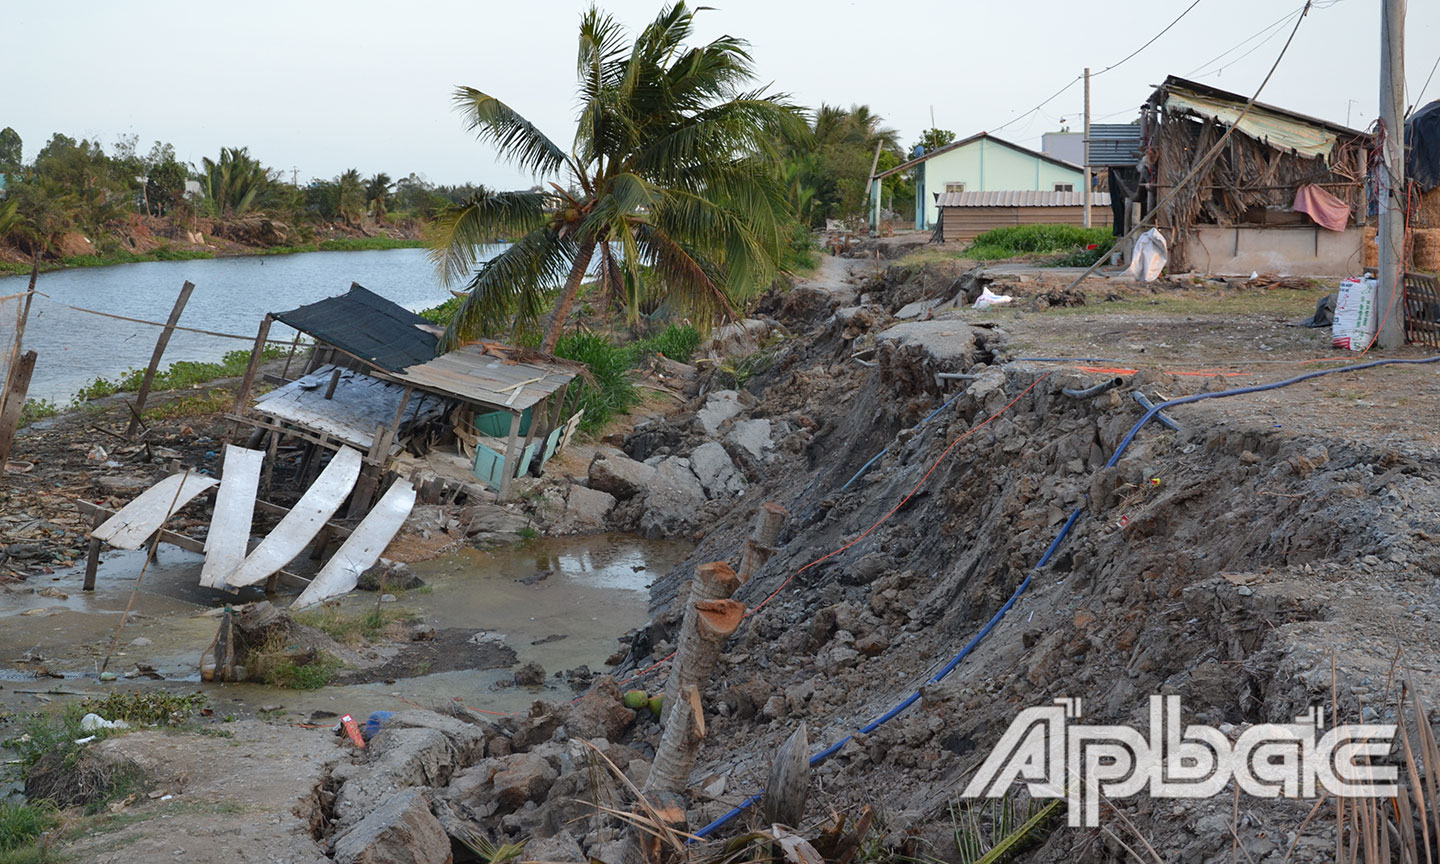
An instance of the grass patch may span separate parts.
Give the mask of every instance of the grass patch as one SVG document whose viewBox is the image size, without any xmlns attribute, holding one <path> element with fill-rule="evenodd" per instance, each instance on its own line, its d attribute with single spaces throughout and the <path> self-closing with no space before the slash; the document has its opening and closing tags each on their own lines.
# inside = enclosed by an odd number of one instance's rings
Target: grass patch
<svg viewBox="0 0 1440 864">
<path fill-rule="evenodd" d="M 48 269 L 58 269 L 74 267 L 95 267 L 158 261 L 175 261 L 209 259 L 215 258 L 215 253 L 207 250 L 194 250 L 163 246 L 149 252 L 139 253 L 120 251 L 101 254 L 74 256 L 62 258 L 58 265 Z M 42 264 L 42 270 L 47 269 Z"/>
<path fill-rule="evenodd" d="M 234 396 L 228 389 L 216 389 L 202 394 L 174 399 L 144 411 L 142 417 L 147 420 L 166 420 L 184 417 L 205 416 L 222 413 L 233 406 Z"/>
<path fill-rule="evenodd" d="M 1105 254 L 1114 240 L 1112 231 L 1107 228 L 1093 228 L 1087 229 L 1069 225 L 1053 225 L 1039 224 L 996 228 L 978 235 L 963 254 L 977 260 L 996 260 L 1034 254 L 1085 252 L 1088 245 L 1096 244 L 1098 255 Z"/>
<path fill-rule="evenodd" d="M 961 261 L 968 267 L 978 263 L 965 251 L 957 251 L 931 246 L 925 246 L 909 253 L 900 258 L 896 263 L 902 267 L 916 268 L 928 265 Z"/>
<path fill-rule="evenodd" d="M 213 380 L 243 375 L 249 363 L 250 351 L 246 349 L 238 349 L 225 353 L 219 362 L 175 361 L 163 370 L 158 370 L 152 383 L 152 392 L 179 389 L 189 389 Z M 86 401 L 105 397 L 121 392 L 138 392 L 143 382 L 145 370 L 132 368 L 115 380 L 99 377 L 77 391 L 76 401 Z M 288 353 L 288 346 L 268 345 L 262 351 L 262 360 L 271 360 L 283 357 Z"/>
<path fill-rule="evenodd" d="M 1212 290 L 1194 289 L 1178 290 L 1074 307 L 1051 307 L 1045 315 L 1082 315 L 1134 313 L 1174 315 L 1211 318 L 1238 315 L 1269 315 L 1286 318 L 1307 316 L 1315 308 L 1316 294 L 1313 290 L 1279 288 L 1268 290 L 1235 290 L 1220 286 Z M 1328 330 L 1322 330 L 1326 337 L 1328 343 Z"/>
<path fill-rule="evenodd" d="M 324 251 L 371 251 L 421 247 L 425 245 L 422 239 L 398 239 L 385 236 L 375 237 L 345 237 L 333 238 L 313 243 L 272 247 L 257 252 L 262 255 L 280 255 Z"/>
<path fill-rule="evenodd" d="M 565 401 L 565 412 L 567 416 L 583 409 L 585 413 L 578 428 L 588 432 L 602 428 L 614 415 L 624 413 L 641 402 L 641 395 L 634 385 L 632 372 L 634 356 L 630 348 L 615 345 L 599 334 L 581 330 L 561 336 L 555 352 L 559 357 L 585 363 L 590 369 L 590 379 L 578 378 L 571 383 Z"/>
<path fill-rule="evenodd" d="M 249 654 L 247 665 L 250 677 L 259 679 L 271 686 L 299 690 L 315 690 L 327 685 L 344 666 L 343 661 L 323 651 L 307 650 L 288 644 L 278 636 L 270 639 Z"/>
<path fill-rule="evenodd" d="M 44 861 L 43 854 L 34 844 L 44 833 L 53 829 L 59 824 L 58 814 L 53 805 L 42 802 L 35 804 L 0 804 L 0 864 L 9 864 L 28 861 Z"/>
<path fill-rule="evenodd" d="M 19 426 L 23 427 L 42 419 L 57 415 L 62 411 L 61 407 L 49 399 L 27 399 L 22 409 Z"/>
<path fill-rule="evenodd" d="M 338 642 L 352 647 L 381 640 L 387 636 L 393 625 L 411 622 L 417 619 L 418 615 L 412 611 L 395 608 L 373 608 L 359 615 L 349 615 L 337 606 L 323 606 L 295 613 L 294 619 L 297 623 L 321 630 Z"/>
<path fill-rule="evenodd" d="M 148 781 L 143 772 L 132 764 L 117 764 L 90 756 L 94 743 L 122 732 L 104 729 L 88 732 L 81 728 L 81 720 L 87 711 L 81 705 L 72 704 L 59 714 L 34 714 L 24 723 L 22 735 L 5 743 L 16 751 L 26 795 L 32 802 L 47 801 L 58 807 L 83 807 L 92 814 L 109 802 L 144 790 Z"/>
</svg>

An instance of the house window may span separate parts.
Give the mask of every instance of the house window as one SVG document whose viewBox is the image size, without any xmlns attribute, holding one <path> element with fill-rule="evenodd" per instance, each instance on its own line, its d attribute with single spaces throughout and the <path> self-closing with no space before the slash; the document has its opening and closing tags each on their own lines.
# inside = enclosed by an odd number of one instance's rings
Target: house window
<svg viewBox="0 0 1440 864">
<path fill-rule="evenodd" d="M 945 194 L 957 194 L 964 193 L 966 184 L 963 182 L 951 182 L 945 184 Z"/>
<path fill-rule="evenodd" d="M 1074 192 L 1074 183 L 1054 183 L 1054 192 Z"/>
</svg>

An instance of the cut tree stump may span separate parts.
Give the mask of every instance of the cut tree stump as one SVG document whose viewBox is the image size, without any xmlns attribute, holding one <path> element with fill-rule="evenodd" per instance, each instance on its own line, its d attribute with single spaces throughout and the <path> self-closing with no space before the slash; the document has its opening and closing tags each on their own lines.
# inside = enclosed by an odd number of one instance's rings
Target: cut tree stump
<svg viewBox="0 0 1440 864">
<path fill-rule="evenodd" d="M 726 562 L 718 561 L 700 565 L 696 569 L 696 577 L 692 579 L 677 642 L 677 650 L 666 685 L 661 718 L 662 728 L 669 715 L 670 707 L 678 699 L 684 685 L 702 685 L 709 677 L 714 664 L 702 674 L 697 674 L 691 655 L 696 650 L 695 639 L 697 604 L 713 600 L 728 599 L 742 584 L 734 571 Z"/>
<path fill-rule="evenodd" d="M 742 584 L 748 583 L 758 571 L 777 551 L 780 533 L 788 516 L 786 509 L 776 502 L 767 502 L 760 508 L 756 526 L 751 538 L 745 543 L 737 576 Z"/>
<path fill-rule="evenodd" d="M 799 726 L 779 749 L 770 770 L 764 798 L 764 819 L 766 824 L 780 824 L 795 828 L 801 825 L 807 800 L 810 775 L 808 735 L 806 723 L 802 721 Z"/>
</svg>

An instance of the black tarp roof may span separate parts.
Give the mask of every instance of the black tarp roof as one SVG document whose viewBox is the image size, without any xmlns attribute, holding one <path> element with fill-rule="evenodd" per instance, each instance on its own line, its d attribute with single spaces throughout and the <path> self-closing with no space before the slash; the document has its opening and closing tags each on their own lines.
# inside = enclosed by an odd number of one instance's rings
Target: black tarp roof
<svg viewBox="0 0 1440 864">
<path fill-rule="evenodd" d="M 1406 177 L 1418 183 L 1423 191 L 1427 192 L 1440 185 L 1440 100 L 1435 100 L 1414 112 L 1405 124 L 1407 154 L 1406 159 Z"/>
<path fill-rule="evenodd" d="M 272 314 L 275 319 L 390 372 L 397 372 L 414 365 L 430 361 L 436 357 L 437 336 L 420 328 L 434 325 L 419 316 L 353 282 L 347 294 L 328 298 L 289 311 Z"/>
</svg>

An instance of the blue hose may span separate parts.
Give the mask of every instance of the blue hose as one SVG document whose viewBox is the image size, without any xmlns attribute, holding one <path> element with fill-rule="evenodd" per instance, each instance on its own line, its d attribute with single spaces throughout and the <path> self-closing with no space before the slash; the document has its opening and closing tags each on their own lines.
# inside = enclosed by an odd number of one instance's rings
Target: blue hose
<svg viewBox="0 0 1440 864">
<path fill-rule="evenodd" d="M 1357 371 L 1387 365 L 1419 365 L 1440 362 L 1440 356 L 1421 359 L 1389 359 L 1312 372 L 1281 381 L 1230 390 L 1203 393 L 1177 398 L 1151 407 L 1123 438 L 1105 467 L 1114 467 L 1145 424 L 1163 409 L 1214 398 L 1224 398 L 1277 389 L 1331 374 Z M 926 682 L 927 686 L 943 680 L 989 634 L 1029 586 L 1035 574 L 1045 566 L 1073 527 L 1083 510 L 1081 506 L 1072 513 L 1038 562 L 1005 603 L 985 625 L 961 650 L 958 654 Z M 811 757 L 809 764 L 813 767 L 838 752 L 856 734 L 867 734 L 892 719 L 923 697 L 918 689 L 892 708 L 853 734 L 848 735 Z M 695 832 L 695 838 L 704 838 L 733 820 L 764 797 L 762 789 L 711 823 Z M 1035 362 L 1046 362 L 1039 359 L 1025 358 Z"/>
<path fill-rule="evenodd" d="M 863 465 L 841 488 L 841 492 L 845 491 L 875 463 L 883 457 L 892 449 L 897 441 L 893 441 Z M 929 415 L 910 428 L 916 428 L 928 422 L 938 415 L 964 395 L 964 390 L 943 404 Z"/>
</svg>

